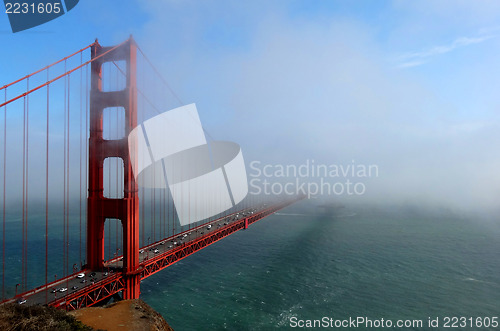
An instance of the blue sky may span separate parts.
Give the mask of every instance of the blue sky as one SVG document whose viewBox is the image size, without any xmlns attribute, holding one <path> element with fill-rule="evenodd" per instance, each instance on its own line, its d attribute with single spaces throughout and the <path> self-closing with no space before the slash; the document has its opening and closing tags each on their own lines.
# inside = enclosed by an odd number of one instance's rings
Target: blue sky
<svg viewBox="0 0 500 331">
<path fill-rule="evenodd" d="M 133 34 L 139 45 L 158 67 L 184 103 L 196 102 L 205 127 L 216 138 L 240 142 L 247 161 L 258 160 L 270 163 L 299 163 L 308 158 L 325 163 L 377 163 L 380 168 L 380 177 L 372 182 L 367 197 L 376 200 L 381 196 L 400 201 L 419 201 L 495 208 L 500 196 L 500 157 L 496 150 L 500 142 L 498 93 L 500 68 L 497 58 L 500 48 L 500 4 L 496 1 L 260 1 L 103 1 L 85 0 L 67 14 L 51 22 L 23 32 L 11 34 L 6 14 L 0 16 L 0 37 L 4 46 L 0 56 L 1 85 L 43 66 L 90 43 L 97 37 L 103 45 L 113 45 Z"/>
</svg>

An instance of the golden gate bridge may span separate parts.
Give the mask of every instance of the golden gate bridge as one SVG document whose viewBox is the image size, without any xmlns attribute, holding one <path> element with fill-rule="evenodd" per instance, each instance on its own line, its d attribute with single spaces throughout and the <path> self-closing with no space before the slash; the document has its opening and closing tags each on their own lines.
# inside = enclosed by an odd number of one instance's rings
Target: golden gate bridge
<svg viewBox="0 0 500 331">
<path fill-rule="evenodd" d="M 271 200 L 249 195 L 240 203 L 221 213 L 198 222 L 180 225 L 168 187 L 163 189 L 139 187 L 133 174 L 133 164 L 138 161 L 129 152 L 128 135 L 139 123 L 172 107 L 183 103 L 131 36 L 117 46 L 103 47 L 97 41 L 62 59 L 0 88 L 3 132 L 0 136 L 1 160 L 0 165 L 2 221 L 2 303 L 44 304 L 70 310 L 105 302 L 112 298 L 134 299 L 139 297 L 141 280 L 210 245 L 293 203 L 303 197 L 276 198 Z M 184 204 L 192 203 L 189 198 Z"/>
</svg>

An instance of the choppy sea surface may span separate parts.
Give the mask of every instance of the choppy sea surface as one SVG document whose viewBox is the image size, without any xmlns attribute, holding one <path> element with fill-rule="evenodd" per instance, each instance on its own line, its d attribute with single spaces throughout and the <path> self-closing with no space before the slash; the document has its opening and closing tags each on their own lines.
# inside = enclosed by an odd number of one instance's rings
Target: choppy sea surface
<svg viewBox="0 0 500 331">
<path fill-rule="evenodd" d="M 142 299 L 163 315 L 174 330 L 264 330 L 292 328 L 292 321 L 320 320 L 325 317 L 341 321 L 360 317 L 373 321 L 422 320 L 421 328 L 417 324 L 403 329 L 443 329 L 447 317 L 467 318 L 468 326 L 461 328 L 459 323 L 455 329 L 476 329 L 476 318 L 492 318 L 500 315 L 500 223 L 496 220 L 461 215 L 443 210 L 426 211 L 412 208 L 349 207 L 326 211 L 317 207 L 310 201 L 304 201 L 254 224 L 248 230 L 240 231 L 145 280 L 141 283 Z M 430 328 L 429 319 L 438 321 L 439 328 Z M 358 325 L 360 329 L 373 329 L 365 325 Z"/>
</svg>

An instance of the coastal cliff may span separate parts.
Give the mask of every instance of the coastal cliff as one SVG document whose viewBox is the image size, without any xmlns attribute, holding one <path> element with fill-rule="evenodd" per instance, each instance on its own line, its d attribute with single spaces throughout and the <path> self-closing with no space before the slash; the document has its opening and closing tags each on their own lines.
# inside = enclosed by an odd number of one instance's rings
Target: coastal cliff
<svg viewBox="0 0 500 331">
<path fill-rule="evenodd" d="M 125 300 L 113 303 L 107 306 L 101 307 L 89 307 L 73 311 L 69 313 L 84 324 L 89 326 L 95 329 L 113 331 L 118 330 L 137 331 L 135 330 L 166 331 L 174 331 L 168 324 L 162 316 L 143 301 L 139 299 L 133 300 Z"/>
<path fill-rule="evenodd" d="M 67 313 L 67 312 L 50 307 L 36 305 L 32 306 L 20 305 L 16 303 L 3 305 L 0 306 L 0 330 L 27 330 L 40 331 L 79 330 L 83 331 L 100 330 L 104 330 L 113 331 L 118 330 L 129 331 L 146 330 L 157 331 L 174 331 L 161 315 L 140 299 L 119 301 L 103 307 L 89 307 Z"/>
</svg>

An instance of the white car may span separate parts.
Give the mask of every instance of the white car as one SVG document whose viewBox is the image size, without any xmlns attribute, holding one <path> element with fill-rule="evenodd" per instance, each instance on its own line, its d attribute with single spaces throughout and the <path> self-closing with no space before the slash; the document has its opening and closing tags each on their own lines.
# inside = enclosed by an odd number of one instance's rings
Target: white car
<svg viewBox="0 0 500 331">
<path fill-rule="evenodd" d="M 22 297 L 18 299 L 17 303 L 19 304 L 23 304 L 27 302 L 27 300 L 23 297 Z"/>
<path fill-rule="evenodd" d="M 79 278 L 84 278 L 85 276 L 85 274 L 83 273 L 78 274 L 76 277 Z"/>
<path fill-rule="evenodd" d="M 67 291 L 67 288 L 63 287 L 64 288 L 60 288 L 59 291 L 59 292 L 63 292 Z"/>
<path fill-rule="evenodd" d="M 144 249 L 142 249 L 138 252 L 141 254 L 144 253 Z"/>
<path fill-rule="evenodd" d="M 209 229 L 213 226 L 211 225 L 209 225 L 208 224 L 207 229 Z"/>
</svg>

